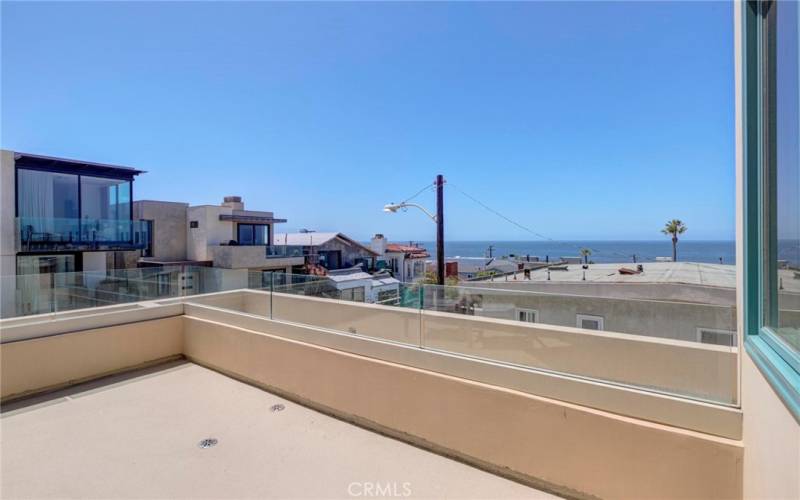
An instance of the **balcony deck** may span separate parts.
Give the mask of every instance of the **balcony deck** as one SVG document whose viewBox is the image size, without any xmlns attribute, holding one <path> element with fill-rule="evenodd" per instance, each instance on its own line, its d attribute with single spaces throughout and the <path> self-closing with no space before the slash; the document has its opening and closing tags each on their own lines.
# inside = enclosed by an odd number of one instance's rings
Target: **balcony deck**
<svg viewBox="0 0 800 500">
<path fill-rule="evenodd" d="M 344 422 L 189 362 L 177 362 L 73 386 L 61 391 L 4 405 L 0 426 L 2 430 L 2 482 L 0 494 L 3 498 L 87 498 L 150 498 L 154 497 L 231 498 L 343 498 L 364 496 L 369 484 L 392 488 L 401 497 L 407 482 L 411 498 L 552 498 L 556 497 Z M 200 449 L 197 442 L 212 437 L 220 440 L 214 448 Z M 269 410 L 275 403 L 285 405 L 283 412 Z"/>
</svg>

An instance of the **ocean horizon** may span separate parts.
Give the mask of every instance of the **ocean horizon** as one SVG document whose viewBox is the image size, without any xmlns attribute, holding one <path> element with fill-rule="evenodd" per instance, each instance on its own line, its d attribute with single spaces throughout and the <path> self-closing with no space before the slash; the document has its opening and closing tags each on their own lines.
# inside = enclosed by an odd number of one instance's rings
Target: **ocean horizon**
<svg viewBox="0 0 800 500">
<path fill-rule="evenodd" d="M 598 263 L 612 263 L 633 262 L 635 254 L 637 262 L 653 262 L 658 257 L 672 257 L 672 244 L 670 238 L 662 240 L 593 240 L 555 241 L 509 241 L 491 240 L 457 241 L 451 240 L 445 242 L 445 256 L 450 257 L 488 257 L 490 244 L 493 248 L 492 254 L 495 258 L 511 255 L 538 257 L 543 260 L 548 257 L 552 260 L 557 260 L 561 257 L 569 257 L 580 256 L 580 248 L 589 248 L 592 253 L 588 260 Z M 678 261 L 711 263 L 735 264 L 735 240 L 681 240 L 677 246 Z M 414 243 L 424 247 L 434 256 L 436 247 L 434 241 L 415 241 Z"/>
</svg>

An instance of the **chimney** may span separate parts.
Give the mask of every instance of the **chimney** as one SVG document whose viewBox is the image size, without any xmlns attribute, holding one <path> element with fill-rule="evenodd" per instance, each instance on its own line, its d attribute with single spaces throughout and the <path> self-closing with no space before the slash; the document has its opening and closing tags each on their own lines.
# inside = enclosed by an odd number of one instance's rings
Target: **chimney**
<svg viewBox="0 0 800 500">
<path fill-rule="evenodd" d="M 231 208 L 234 210 L 244 210 L 244 205 L 240 196 L 225 196 L 222 205 L 223 206 Z"/>
<path fill-rule="evenodd" d="M 370 246 L 372 250 L 380 255 L 384 255 L 386 251 L 386 247 L 387 243 L 386 239 L 383 234 L 378 233 L 373 236 L 370 243 Z"/>
</svg>

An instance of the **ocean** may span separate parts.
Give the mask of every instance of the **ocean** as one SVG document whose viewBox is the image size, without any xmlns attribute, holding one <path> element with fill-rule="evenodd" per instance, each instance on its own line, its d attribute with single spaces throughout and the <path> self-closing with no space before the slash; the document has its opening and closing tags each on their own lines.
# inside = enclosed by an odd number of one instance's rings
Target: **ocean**
<svg viewBox="0 0 800 500">
<path fill-rule="evenodd" d="M 612 263 L 633 262 L 633 254 L 638 262 L 653 262 L 658 257 L 672 257 L 672 244 L 670 239 L 646 241 L 462 241 L 445 241 L 445 253 L 447 257 L 487 257 L 489 244 L 493 246 L 493 256 L 500 257 L 513 254 L 523 256 L 527 255 L 540 257 L 543 261 L 547 255 L 552 260 L 558 260 L 559 257 L 578 256 L 581 248 L 589 248 L 592 252 L 589 260 L 598 263 Z M 678 261 L 717 263 L 735 264 L 735 241 L 708 241 L 686 240 L 677 244 Z M 436 247 L 433 241 L 416 242 L 424 247 L 434 256 Z"/>
</svg>

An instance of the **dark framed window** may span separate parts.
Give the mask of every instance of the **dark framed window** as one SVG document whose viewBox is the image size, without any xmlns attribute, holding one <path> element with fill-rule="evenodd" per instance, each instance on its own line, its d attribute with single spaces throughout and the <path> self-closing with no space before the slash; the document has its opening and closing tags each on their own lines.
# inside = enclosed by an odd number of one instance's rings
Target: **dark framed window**
<svg viewBox="0 0 800 500">
<path fill-rule="evenodd" d="M 16 170 L 16 208 L 23 240 L 69 243 L 80 241 L 131 241 L 133 232 L 132 221 L 132 183 L 130 179 L 91 176 L 74 173 L 18 166 Z"/>
<path fill-rule="evenodd" d="M 237 240 L 240 245 L 269 245 L 270 237 L 269 225 L 261 224 L 238 224 L 238 229 Z"/>
<path fill-rule="evenodd" d="M 144 240 L 144 247 L 142 250 L 142 257 L 153 257 L 153 246 L 154 224 L 154 220 L 144 220 L 145 232 L 143 236 Z"/>
<path fill-rule="evenodd" d="M 748 1 L 743 6 L 742 26 L 743 80 L 743 121 L 745 248 L 745 348 L 790 410 L 800 421 L 800 147 L 798 138 L 800 134 L 800 43 L 798 33 L 800 10 L 795 1 Z"/>
</svg>

